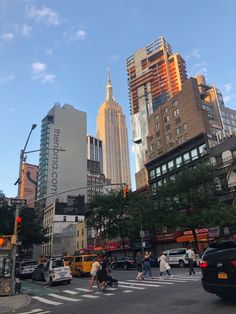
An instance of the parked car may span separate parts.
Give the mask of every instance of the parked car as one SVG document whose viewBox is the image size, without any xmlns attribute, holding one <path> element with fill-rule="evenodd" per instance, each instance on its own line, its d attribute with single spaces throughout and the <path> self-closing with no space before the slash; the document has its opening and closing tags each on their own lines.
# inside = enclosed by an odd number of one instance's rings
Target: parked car
<svg viewBox="0 0 236 314">
<path fill-rule="evenodd" d="M 122 256 L 124 257 L 119 257 L 111 263 L 111 267 L 113 270 L 116 269 L 121 269 L 126 270 L 137 267 L 136 266 L 135 259 L 132 257 L 126 256 Z"/>
<path fill-rule="evenodd" d="M 200 262 L 199 265 L 202 271 L 202 283 L 203 287 L 207 292 L 215 294 L 224 299 L 235 298 L 236 292 L 236 242 L 227 241 L 220 243 L 211 243 L 204 253 Z"/>
<path fill-rule="evenodd" d="M 38 281 L 45 281 L 44 277 L 45 263 L 41 263 L 41 265 L 40 263 L 34 271 L 33 271 L 32 275 L 32 279 Z"/>
<path fill-rule="evenodd" d="M 163 253 L 166 255 L 168 264 L 178 266 L 182 268 L 183 268 L 188 265 L 188 259 L 186 258 L 186 254 L 187 248 L 177 248 L 173 249 L 165 250 Z M 199 259 L 199 255 L 195 252 L 196 258 L 195 263 L 196 261 L 196 265 Z M 158 263 L 160 260 L 160 258 L 158 258 Z"/>
<path fill-rule="evenodd" d="M 73 276 L 79 276 L 79 277 L 83 275 L 89 274 L 91 270 L 93 261 L 97 258 L 97 256 L 96 254 L 86 254 L 82 255 L 74 256 L 72 261 L 70 265 L 70 268 Z"/>
<path fill-rule="evenodd" d="M 21 279 L 32 278 L 33 271 L 37 268 L 38 264 L 38 262 L 36 261 L 24 261 L 26 262 L 21 262 L 16 264 L 16 277 L 20 278 Z"/>
<path fill-rule="evenodd" d="M 70 268 L 69 266 L 65 266 L 64 261 L 64 259 L 59 257 L 60 258 L 52 258 L 48 261 L 44 270 L 44 278 L 47 283 L 51 286 L 56 283 L 59 283 L 66 282 L 68 285 L 71 281 L 71 277 L 72 279 Z"/>
</svg>

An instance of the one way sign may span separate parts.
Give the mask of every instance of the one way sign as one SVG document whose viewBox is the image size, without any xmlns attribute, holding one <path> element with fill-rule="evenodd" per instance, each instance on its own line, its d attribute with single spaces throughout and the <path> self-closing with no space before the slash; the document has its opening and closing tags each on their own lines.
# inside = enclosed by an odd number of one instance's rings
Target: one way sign
<svg viewBox="0 0 236 314">
<path fill-rule="evenodd" d="M 26 199 L 22 199 L 12 198 L 10 200 L 11 205 L 26 205 L 27 204 L 27 200 Z"/>
</svg>

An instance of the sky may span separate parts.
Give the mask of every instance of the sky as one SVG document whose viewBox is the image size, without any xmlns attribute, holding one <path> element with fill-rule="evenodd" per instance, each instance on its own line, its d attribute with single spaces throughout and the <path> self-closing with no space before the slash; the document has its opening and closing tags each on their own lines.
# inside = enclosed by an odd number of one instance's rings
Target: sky
<svg viewBox="0 0 236 314">
<path fill-rule="evenodd" d="M 96 116 L 99 108 L 105 99 L 106 90 L 107 66 L 110 65 L 114 96 L 117 102 L 121 105 L 126 116 L 128 130 L 132 180 L 134 189 L 135 158 L 132 147 L 126 64 L 126 59 L 136 51 L 162 36 L 169 42 L 174 52 L 179 52 L 186 61 L 188 77 L 204 73 L 207 82 L 221 89 L 226 106 L 236 110 L 236 21 L 235 17 L 236 1 L 232 0 L 177 0 L 162 1 L 158 0 L 49 0 L 45 1 L 27 0 L 0 0 L 0 132 L 1 136 L 0 157 L 0 189 L 9 197 L 16 197 L 18 188 L 14 185 L 18 177 L 20 151 L 24 146 L 32 124 L 37 124 L 37 128 L 32 133 L 27 150 L 38 150 L 40 146 L 40 136 L 41 120 L 56 102 L 63 104 L 68 103 L 78 109 L 87 113 L 87 134 L 96 135 Z M 39 152 L 27 156 L 27 163 L 38 164 Z"/>
</svg>

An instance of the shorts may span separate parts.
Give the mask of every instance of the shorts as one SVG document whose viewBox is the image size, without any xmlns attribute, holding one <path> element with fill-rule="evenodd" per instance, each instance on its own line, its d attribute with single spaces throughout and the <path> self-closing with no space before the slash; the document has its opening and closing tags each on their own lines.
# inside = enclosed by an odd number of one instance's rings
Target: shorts
<svg viewBox="0 0 236 314">
<path fill-rule="evenodd" d="M 90 274 L 91 276 L 96 277 L 97 276 L 97 272 L 95 271 L 91 271 Z"/>
</svg>

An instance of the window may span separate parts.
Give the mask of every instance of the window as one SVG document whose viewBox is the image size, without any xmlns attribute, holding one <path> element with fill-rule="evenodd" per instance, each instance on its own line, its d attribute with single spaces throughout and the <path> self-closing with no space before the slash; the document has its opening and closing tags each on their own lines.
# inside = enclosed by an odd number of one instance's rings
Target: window
<svg viewBox="0 0 236 314">
<path fill-rule="evenodd" d="M 162 175 L 163 174 L 167 172 L 167 168 L 166 164 L 164 164 L 161 166 L 162 171 Z"/>
<path fill-rule="evenodd" d="M 167 132 L 168 131 L 170 130 L 170 124 L 169 124 L 165 126 Z"/>
<path fill-rule="evenodd" d="M 164 110 L 163 110 L 166 115 L 168 112 L 168 108 L 166 108 L 168 107 L 164 108 Z"/>
<path fill-rule="evenodd" d="M 188 152 L 184 154 L 183 157 L 183 161 L 186 163 L 190 161 L 190 153 Z"/>
<path fill-rule="evenodd" d="M 164 121 L 165 123 L 169 122 L 169 117 L 168 114 L 165 118 L 164 116 Z"/>
<path fill-rule="evenodd" d="M 156 178 L 155 177 L 155 169 L 152 169 L 150 172 L 150 179 Z"/>
<path fill-rule="evenodd" d="M 160 131 L 157 131 L 156 134 L 157 137 L 160 137 L 161 134 Z"/>
<path fill-rule="evenodd" d="M 161 140 L 157 140 L 157 146 L 160 147 L 162 143 L 161 144 Z"/>
<path fill-rule="evenodd" d="M 175 120 L 176 125 L 177 124 L 181 122 L 181 118 L 179 117 L 178 116 Z"/>
<path fill-rule="evenodd" d="M 160 180 L 158 181 L 157 182 L 157 186 L 160 187 L 162 186 L 162 181 Z"/>
<path fill-rule="evenodd" d="M 184 130 L 187 130 L 187 123 L 184 123 L 183 126 Z"/>
<path fill-rule="evenodd" d="M 155 117 L 156 122 L 157 121 L 159 121 L 159 116 L 157 114 Z"/>
<path fill-rule="evenodd" d="M 161 171 L 160 167 L 157 167 L 156 170 L 156 176 L 160 176 L 161 175 Z"/>
<path fill-rule="evenodd" d="M 174 116 L 175 118 L 178 114 L 179 116 L 179 109 L 178 108 L 175 110 L 174 110 L 173 114 L 174 112 Z"/>
<path fill-rule="evenodd" d="M 182 134 L 183 129 L 182 131 L 182 126 L 181 126 L 177 128 L 176 129 L 176 133 L 178 136 L 181 132 Z"/>
<path fill-rule="evenodd" d="M 160 123 L 158 121 L 155 126 L 155 128 L 157 131 L 160 127 Z"/>
<path fill-rule="evenodd" d="M 173 101 L 172 105 L 174 109 L 178 104 L 178 101 L 176 100 L 174 101 Z"/>
<path fill-rule="evenodd" d="M 206 144 L 202 144 L 204 145 L 199 146 L 199 153 L 201 156 L 205 154 L 206 154 Z"/>
<path fill-rule="evenodd" d="M 170 160 L 167 165 L 168 165 L 168 168 L 170 171 L 173 170 L 174 166 L 174 164 L 173 160 Z"/>
<path fill-rule="evenodd" d="M 171 134 L 170 133 L 166 135 L 166 140 L 169 141 L 171 137 Z"/>
<path fill-rule="evenodd" d="M 176 165 L 177 168 L 181 166 L 182 164 L 182 156 L 179 156 L 175 159 Z"/>
<path fill-rule="evenodd" d="M 150 151 L 152 152 L 154 148 L 154 145 L 152 143 L 149 147 Z"/>
<path fill-rule="evenodd" d="M 194 160 L 198 158 L 198 155 L 196 147 L 195 149 L 191 150 L 191 154 L 192 160 Z"/>
</svg>

